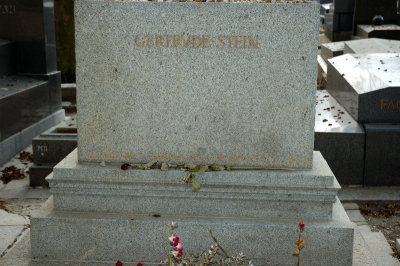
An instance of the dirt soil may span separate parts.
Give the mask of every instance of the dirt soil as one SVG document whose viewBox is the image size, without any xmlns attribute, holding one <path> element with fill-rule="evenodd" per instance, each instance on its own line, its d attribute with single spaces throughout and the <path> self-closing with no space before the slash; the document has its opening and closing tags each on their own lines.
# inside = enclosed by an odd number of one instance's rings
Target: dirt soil
<svg viewBox="0 0 400 266">
<path fill-rule="evenodd" d="M 379 202 L 373 201 L 375 202 L 357 202 L 361 213 L 365 218 L 372 231 L 376 232 L 381 231 L 384 235 L 392 248 L 394 252 L 394 256 L 400 261 L 400 255 L 397 251 L 395 245 L 395 241 L 400 238 L 400 201 L 385 201 Z"/>
</svg>

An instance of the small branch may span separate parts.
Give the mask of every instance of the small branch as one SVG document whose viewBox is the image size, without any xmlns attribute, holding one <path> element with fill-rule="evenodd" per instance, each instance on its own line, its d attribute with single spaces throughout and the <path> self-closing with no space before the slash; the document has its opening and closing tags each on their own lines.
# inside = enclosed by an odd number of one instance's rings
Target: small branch
<svg viewBox="0 0 400 266">
<path fill-rule="evenodd" d="M 170 226 L 168 226 L 168 239 L 167 237 L 168 241 L 168 254 L 169 262 L 170 266 L 172 266 L 171 255 L 171 250 L 169 238 L 170 236 Z"/>
<path fill-rule="evenodd" d="M 232 260 L 232 258 L 223 248 L 219 243 L 213 233 L 209 225 L 208 228 L 208 229 L 211 236 L 216 244 L 221 250 L 227 258 L 231 258 Z"/>
</svg>

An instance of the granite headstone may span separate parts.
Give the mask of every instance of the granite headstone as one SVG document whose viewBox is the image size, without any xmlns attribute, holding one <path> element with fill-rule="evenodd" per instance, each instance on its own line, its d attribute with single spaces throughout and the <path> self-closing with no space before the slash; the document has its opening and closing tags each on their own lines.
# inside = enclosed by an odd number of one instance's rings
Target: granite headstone
<svg viewBox="0 0 400 266">
<path fill-rule="evenodd" d="M 237 165 L 271 168 L 311 168 L 313 143 L 314 111 L 314 102 L 317 74 L 314 65 L 318 39 L 318 24 L 312 19 L 317 5 L 309 5 L 307 9 L 300 5 L 292 5 L 303 16 L 281 15 L 287 13 L 287 4 L 265 5 L 250 5 L 244 10 L 242 5 L 210 3 L 200 6 L 195 3 L 184 3 L 180 5 L 157 3 L 136 3 L 91 1 L 85 2 L 79 1 L 76 6 L 77 86 L 81 89 L 77 91 L 79 160 L 90 162 L 127 162 L 142 163 L 156 160 L 160 162 Z M 198 18 L 195 24 L 181 22 L 190 21 L 194 17 Z M 146 14 L 146 20 L 137 20 L 142 14 Z"/>
<path fill-rule="evenodd" d="M 301 261 L 308 265 L 330 264 L 352 265 L 353 226 L 336 196 L 340 186 L 320 153 L 313 150 L 316 75 L 315 60 L 317 56 L 319 4 L 313 3 L 231 3 L 164 3 L 76 0 L 75 4 L 78 111 L 78 148 L 61 161 L 47 179 L 54 195 L 52 209 L 31 220 L 31 246 L 36 265 L 51 265 L 55 262 L 88 263 L 95 261 L 99 264 L 119 260 L 134 263 L 157 264 L 168 255 L 168 246 L 164 245 L 166 225 L 173 221 L 179 221 L 179 234 L 185 242 L 185 252 L 199 252 L 210 242 L 207 226 L 211 227 L 224 248 L 233 252 L 244 252 L 247 256 L 268 259 L 272 264 L 295 265 L 297 258 L 289 255 L 298 236 L 298 219 L 307 219 L 307 241 L 317 248 L 309 248 Z M 173 163 L 187 162 L 203 164 L 210 163 L 245 166 L 247 170 L 211 171 L 195 174 L 201 189 L 193 191 L 192 185 L 181 181 L 188 173 L 175 168 L 146 170 L 121 168 L 122 162 L 146 162 L 156 160 Z M 298 157 L 301 150 L 303 158 L 309 156 L 310 162 L 299 165 L 285 161 L 286 156 Z M 90 158 L 88 152 L 109 152 L 108 158 Z M 246 165 L 262 167 L 313 168 L 309 169 L 250 169 Z M 257 155 L 264 159 L 258 162 Z"/>
</svg>

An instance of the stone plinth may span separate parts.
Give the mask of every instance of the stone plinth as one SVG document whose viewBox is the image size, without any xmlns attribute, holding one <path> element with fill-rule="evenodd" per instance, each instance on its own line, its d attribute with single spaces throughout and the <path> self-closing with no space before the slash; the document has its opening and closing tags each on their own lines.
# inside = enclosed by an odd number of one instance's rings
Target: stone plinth
<svg viewBox="0 0 400 266">
<path fill-rule="evenodd" d="M 162 162 L 256 166 L 271 168 L 311 168 L 313 143 L 314 107 L 317 73 L 315 66 L 318 42 L 318 19 L 319 5 L 314 3 L 293 4 L 157 3 L 79 0 L 75 2 L 77 76 L 78 142 L 80 161 L 148 162 L 154 160 Z"/>
<path fill-rule="evenodd" d="M 170 221 L 178 221 L 180 225 L 176 232 L 185 244 L 185 251 L 199 252 L 212 242 L 207 231 L 208 224 L 212 228 L 219 241 L 231 252 L 243 252 L 250 257 L 268 258 L 271 262 L 287 265 L 295 263 L 296 258 L 291 256 L 298 231 L 297 219 L 304 219 L 307 229 L 303 235 L 308 247 L 304 248 L 303 263 L 309 265 L 329 264 L 334 261 L 343 265 L 351 265 L 353 228 L 336 195 L 340 187 L 320 153 L 314 153 L 313 169 L 297 171 L 226 171 L 197 174 L 196 179 L 202 184 L 199 192 L 192 192 L 189 184 L 185 184 L 180 181 L 184 174 L 180 171 L 142 170 L 132 170 L 122 171 L 118 165 L 104 166 L 78 164 L 76 150 L 54 168 L 54 176 L 48 178 L 54 197 L 54 209 L 41 217 L 33 218 L 31 222 L 32 255 L 38 264 L 58 260 L 72 263 L 97 261 L 102 262 L 121 260 L 128 262 L 157 263 L 167 257 L 166 227 Z M 153 217 L 155 213 L 162 217 Z"/>
</svg>

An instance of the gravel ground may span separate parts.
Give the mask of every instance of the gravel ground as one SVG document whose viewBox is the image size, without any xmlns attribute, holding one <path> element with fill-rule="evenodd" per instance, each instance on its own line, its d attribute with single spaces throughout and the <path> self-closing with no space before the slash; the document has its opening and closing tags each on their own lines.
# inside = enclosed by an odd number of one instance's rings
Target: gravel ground
<svg viewBox="0 0 400 266">
<path fill-rule="evenodd" d="M 380 231 L 382 232 L 392 248 L 395 257 L 400 260 L 400 255 L 395 247 L 395 240 L 400 238 L 400 201 L 375 201 L 373 202 L 358 202 L 359 208 L 361 213 L 365 218 L 372 231 Z"/>
</svg>

